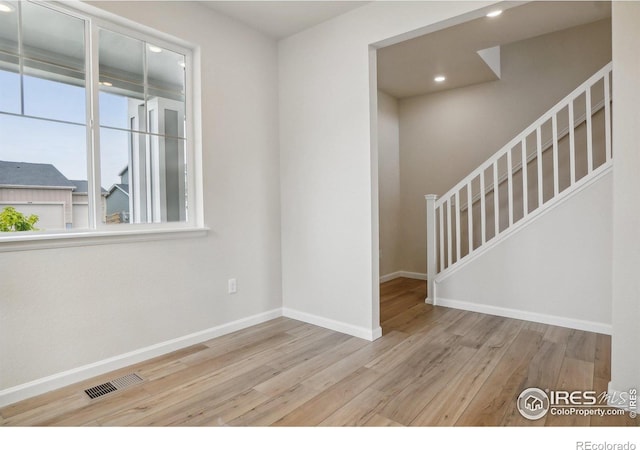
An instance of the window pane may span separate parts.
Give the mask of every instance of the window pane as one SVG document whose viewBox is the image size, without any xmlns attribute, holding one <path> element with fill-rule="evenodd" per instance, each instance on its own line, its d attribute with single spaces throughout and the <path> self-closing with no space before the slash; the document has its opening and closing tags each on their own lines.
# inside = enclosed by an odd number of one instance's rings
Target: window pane
<svg viewBox="0 0 640 450">
<path fill-rule="evenodd" d="M 85 126 L 71 125 L 0 114 L 0 211 L 9 206 L 26 215 L 36 214 L 40 219 L 34 226 L 40 230 L 53 231 L 74 228 L 86 228 L 88 223 L 87 188 L 86 135 Z"/>
<path fill-rule="evenodd" d="M 159 134 L 174 137 L 185 138 L 185 114 L 184 101 L 178 101 L 160 97 L 149 97 L 147 101 L 147 110 L 150 111 L 154 110 L 160 112 L 154 119 L 150 114 L 148 117 L 148 128 L 151 133 Z"/>
<path fill-rule="evenodd" d="M 126 81 L 140 85 L 144 84 L 143 55 L 144 42 L 121 34 L 102 29 L 99 31 L 99 62 L 101 75 L 110 76 L 116 79 Z"/>
<path fill-rule="evenodd" d="M 24 114 L 32 116 L 67 121 L 82 124 L 86 123 L 86 110 L 85 89 L 81 87 L 27 75 L 32 71 L 25 67 L 25 74 L 23 78 L 24 86 Z"/>
<path fill-rule="evenodd" d="M 24 114 L 32 116 L 84 124 L 86 120 L 85 77 L 85 64 L 84 21 L 30 2 L 22 2 L 22 40 L 23 68 Z"/>
<path fill-rule="evenodd" d="M 119 128 L 125 130 L 131 129 L 131 118 L 139 115 L 144 118 L 144 110 L 145 106 L 143 93 L 128 96 L 115 93 L 116 89 L 109 87 L 100 86 L 99 99 L 100 123 L 103 126 Z M 146 131 L 146 124 L 144 120 L 140 123 L 136 123 L 134 130 L 139 131 Z"/>
<path fill-rule="evenodd" d="M 12 71 L 0 70 L 0 111 L 2 111 L 17 114 L 21 114 L 20 97 L 20 77 L 18 73 Z"/>
<path fill-rule="evenodd" d="M 85 49 L 84 44 L 84 21 L 39 5 L 28 2 L 22 2 L 22 29 L 23 55 L 31 60 L 45 62 L 63 68 L 73 69 L 80 72 L 84 72 Z"/>
<path fill-rule="evenodd" d="M 101 182 L 106 191 L 106 214 L 102 223 L 131 223 L 129 184 L 130 177 L 129 170 L 130 161 L 129 156 L 131 152 L 135 154 L 141 152 L 144 156 L 146 147 L 146 136 L 142 134 L 109 129 L 101 128 L 100 133 L 101 161 Z"/>
<path fill-rule="evenodd" d="M 170 222 L 182 222 L 187 220 L 187 207 L 186 200 L 187 196 L 186 181 L 186 165 L 185 140 L 169 137 L 164 137 L 164 153 L 162 157 L 164 160 L 165 170 L 166 200 L 166 220 Z"/>
<path fill-rule="evenodd" d="M 150 137 L 150 155 L 151 161 L 153 198 L 155 202 L 154 219 L 156 222 L 160 214 L 161 221 L 186 221 L 186 215 L 185 140 L 177 137 L 184 136 L 184 111 L 182 103 L 160 98 L 152 98 L 147 102 L 149 127 L 150 132 L 155 134 Z"/>
<path fill-rule="evenodd" d="M 3 0 L 0 4 L 0 25 L 0 52 L 7 52 L 13 54 L 18 54 L 18 23 L 17 2 Z"/>
<path fill-rule="evenodd" d="M 184 102 L 185 78 L 185 56 L 153 45 L 147 45 L 147 56 L 148 72 L 147 81 L 149 88 L 147 93 L 151 96 L 157 96 L 179 101 Z"/>
<path fill-rule="evenodd" d="M 186 221 L 185 141 L 181 139 L 101 128 L 101 180 L 107 191 L 107 223 L 154 223 Z M 149 113 L 153 121 L 157 123 L 157 111 L 152 109 Z M 176 118 L 169 111 L 167 120 L 175 122 Z"/>
<path fill-rule="evenodd" d="M 107 201 L 107 222 L 154 223 L 187 221 L 186 191 L 185 122 L 185 56 L 153 45 L 105 30 L 100 31 L 100 104 L 102 179 L 110 186 Z"/>
<path fill-rule="evenodd" d="M 141 103 L 144 108 L 144 42 L 113 32 L 105 30 L 100 30 L 99 37 L 100 125 L 128 129 L 129 117 L 138 114 L 137 109 Z M 142 121 L 138 130 L 145 130 L 146 122 Z"/>
</svg>

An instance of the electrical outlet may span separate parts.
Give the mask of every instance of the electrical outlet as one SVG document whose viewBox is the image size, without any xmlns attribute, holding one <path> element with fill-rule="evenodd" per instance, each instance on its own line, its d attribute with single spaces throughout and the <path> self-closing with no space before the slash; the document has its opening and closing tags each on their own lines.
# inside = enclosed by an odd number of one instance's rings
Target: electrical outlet
<svg viewBox="0 0 640 450">
<path fill-rule="evenodd" d="M 234 278 L 228 280 L 228 292 L 229 294 L 233 294 L 237 292 L 237 286 L 236 279 Z"/>
</svg>

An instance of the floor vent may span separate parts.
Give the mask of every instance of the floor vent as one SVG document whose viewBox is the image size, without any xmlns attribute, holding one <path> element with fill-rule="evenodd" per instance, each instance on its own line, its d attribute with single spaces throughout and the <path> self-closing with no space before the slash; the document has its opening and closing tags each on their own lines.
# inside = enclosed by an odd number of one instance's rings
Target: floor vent
<svg viewBox="0 0 640 450">
<path fill-rule="evenodd" d="M 136 374 L 129 374 L 106 383 L 95 386 L 85 390 L 85 393 L 92 399 L 100 397 L 115 391 L 124 389 L 130 386 L 141 383 L 144 380 Z"/>
<path fill-rule="evenodd" d="M 115 391 L 118 389 L 110 382 L 105 383 L 85 390 L 85 393 L 92 399 L 94 399 Z"/>
<path fill-rule="evenodd" d="M 129 374 L 124 376 L 117 379 L 110 381 L 118 390 L 126 388 L 130 386 L 135 385 L 140 383 L 144 380 L 136 374 Z"/>
</svg>

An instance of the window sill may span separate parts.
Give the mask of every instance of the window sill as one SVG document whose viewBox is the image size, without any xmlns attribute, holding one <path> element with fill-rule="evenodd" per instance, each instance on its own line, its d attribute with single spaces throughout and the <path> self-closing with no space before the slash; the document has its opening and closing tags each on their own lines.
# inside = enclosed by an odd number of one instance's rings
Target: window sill
<svg viewBox="0 0 640 450">
<path fill-rule="evenodd" d="M 59 248 L 142 242 L 151 241 L 181 239 L 203 237 L 207 235 L 209 228 L 201 227 L 197 228 L 171 228 L 143 229 L 112 231 L 91 231 L 69 232 L 46 234 L 24 234 L 0 237 L 0 253 L 5 252 Z"/>
</svg>

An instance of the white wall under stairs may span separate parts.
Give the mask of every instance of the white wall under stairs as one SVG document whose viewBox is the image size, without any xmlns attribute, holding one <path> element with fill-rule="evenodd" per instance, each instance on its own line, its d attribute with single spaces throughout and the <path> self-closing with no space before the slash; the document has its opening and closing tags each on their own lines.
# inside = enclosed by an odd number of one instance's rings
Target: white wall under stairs
<svg viewBox="0 0 640 450">
<path fill-rule="evenodd" d="M 505 239 L 437 282 L 436 287 L 438 305 L 527 320 L 608 334 L 611 332 L 612 244 L 612 169 L 609 168 L 591 182 L 549 209 Z"/>
</svg>

